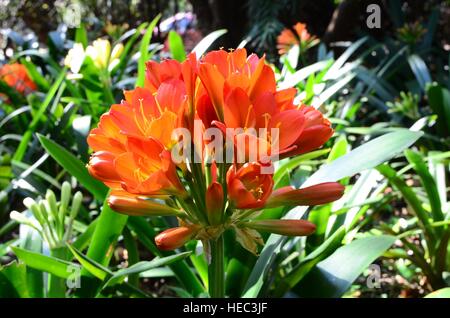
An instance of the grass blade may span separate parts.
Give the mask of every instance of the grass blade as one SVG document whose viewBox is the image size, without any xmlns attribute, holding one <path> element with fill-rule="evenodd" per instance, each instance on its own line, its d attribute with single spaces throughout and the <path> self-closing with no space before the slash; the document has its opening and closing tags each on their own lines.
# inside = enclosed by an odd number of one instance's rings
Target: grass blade
<svg viewBox="0 0 450 318">
<path fill-rule="evenodd" d="M 53 275 L 57 276 L 61 278 L 68 278 L 72 275 L 73 271 L 71 268 L 78 268 L 79 265 L 53 257 L 30 251 L 17 247 L 11 247 L 17 257 L 29 267 L 40 271 L 47 272 Z"/>
<path fill-rule="evenodd" d="M 170 30 L 168 38 L 169 48 L 173 59 L 178 60 L 176 61 L 183 62 L 186 58 L 186 54 L 182 39 L 180 35 L 176 32 L 172 30 Z"/>
<path fill-rule="evenodd" d="M 149 25 L 145 33 L 141 42 L 140 49 L 140 55 L 138 63 L 138 75 L 136 85 L 141 87 L 144 85 L 145 75 L 145 63 L 149 60 L 151 56 L 148 51 L 148 50 L 155 27 L 159 20 L 161 16 L 159 13 L 152 21 Z"/>
<path fill-rule="evenodd" d="M 51 87 L 49 91 L 37 112 L 35 113 L 31 122 L 29 128 L 25 133 L 13 157 L 14 160 L 21 161 L 24 156 L 29 142 L 41 118 L 44 114 L 47 108 L 50 104 L 57 92 L 65 77 L 66 73 L 66 69 L 63 69 L 54 83 Z"/>
</svg>

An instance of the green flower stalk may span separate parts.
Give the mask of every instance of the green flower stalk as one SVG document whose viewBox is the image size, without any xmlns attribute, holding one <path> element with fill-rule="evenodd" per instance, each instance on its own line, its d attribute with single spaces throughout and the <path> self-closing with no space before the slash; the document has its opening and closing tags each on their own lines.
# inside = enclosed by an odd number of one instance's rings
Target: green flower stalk
<svg viewBox="0 0 450 318">
<path fill-rule="evenodd" d="M 24 199 L 23 203 L 28 210 L 32 213 L 33 217 L 28 217 L 23 213 L 16 211 L 10 212 L 10 218 L 22 224 L 29 226 L 37 231 L 49 248 L 51 256 L 63 260 L 68 260 L 68 253 L 66 243 L 72 238 L 72 229 L 73 223 L 80 209 L 83 198 L 82 192 L 77 191 L 72 199 L 71 188 L 69 182 L 64 182 L 61 191 L 61 199 L 58 203 L 55 193 L 51 190 L 47 190 L 45 197 L 37 202 L 33 199 L 28 197 Z M 53 275 L 49 275 L 47 296 L 52 298 L 65 296 L 66 290 L 65 280 L 59 277 Z"/>
</svg>

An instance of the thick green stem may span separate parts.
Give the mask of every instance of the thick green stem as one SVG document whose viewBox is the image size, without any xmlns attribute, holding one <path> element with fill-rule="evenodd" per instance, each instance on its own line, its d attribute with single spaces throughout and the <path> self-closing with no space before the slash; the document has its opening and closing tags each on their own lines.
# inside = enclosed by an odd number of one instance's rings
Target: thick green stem
<svg viewBox="0 0 450 318">
<path fill-rule="evenodd" d="M 115 99 L 111 88 L 111 81 L 109 73 L 107 69 L 106 69 L 102 71 L 101 76 L 101 80 L 103 85 L 105 96 L 108 102 L 108 103 L 113 104 L 115 103 Z"/>
<path fill-rule="evenodd" d="M 209 240 L 211 256 L 211 263 L 208 268 L 209 286 L 209 291 L 210 297 L 215 298 L 223 298 L 225 293 L 224 278 L 224 242 L 223 235 L 221 235 L 215 240 Z"/>
<path fill-rule="evenodd" d="M 66 279 L 56 276 L 52 274 L 49 274 L 48 286 L 48 292 L 47 296 L 50 298 L 65 298 L 66 290 Z M 63 260 L 67 260 L 67 249 L 64 247 L 59 247 L 51 249 L 51 256 Z"/>
</svg>

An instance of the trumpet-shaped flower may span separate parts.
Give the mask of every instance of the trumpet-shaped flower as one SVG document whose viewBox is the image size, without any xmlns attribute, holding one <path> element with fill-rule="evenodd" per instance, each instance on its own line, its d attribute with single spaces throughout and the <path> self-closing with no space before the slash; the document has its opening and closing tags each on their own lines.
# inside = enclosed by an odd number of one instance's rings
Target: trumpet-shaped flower
<svg viewBox="0 0 450 318">
<path fill-rule="evenodd" d="M 241 209 L 260 208 L 264 206 L 266 201 L 272 192 L 273 184 L 273 179 L 271 174 L 263 174 L 261 164 L 257 163 L 247 163 L 238 169 L 234 166 L 231 166 L 227 174 L 227 183 L 229 199 L 236 208 Z"/>
<path fill-rule="evenodd" d="M 125 150 L 118 154 L 102 151 L 94 153 L 89 162 L 88 169 L 91 174 L 111 187 L 116 189 L 120 187 L 129 193 L 149 195 L 172 194 L 184 195 L 185 190 L 182 185 L 177 175 L 175 166 L 171 159 L 170 152 L 164 149 L 164 146 L 157 140 L 153 138 L 140 138 L 129 136 L 125 145 Z M 96 136 L 91 137 L 95 140 Z"/>
<path fill-rule="evenodd" d="M 252 148 L 257 149 L 258 153 L 252 157 L 258 160 L 265 155 L 285 157 L 310 151 L 321 146 L 324 142 L 330 138 L 333 132 L 328 121 L 324 119 L 321 113 L 312 107 L 301 105 L 297 106 L 293 103 L 296 93 L 295 89 L 276 90 L 274 71 L 266 64 L 264 58 L 259 59 L 256 55 L 247 56 L 245 50 L 239 49 L 230 53 L 223 51 L 212 52 L 199 62 L 198 72 L 205 91 L 198 89 L 197 100 L 197 113 L 206 127 L 214 125 L 226 133 L 227 128 L 237 129 L 233 136 L 235 145 L 244 144 L 246 148 L 237 149 L 236 154 L 243 152 L 242 157 L 248 158 Z"/>
</svg>

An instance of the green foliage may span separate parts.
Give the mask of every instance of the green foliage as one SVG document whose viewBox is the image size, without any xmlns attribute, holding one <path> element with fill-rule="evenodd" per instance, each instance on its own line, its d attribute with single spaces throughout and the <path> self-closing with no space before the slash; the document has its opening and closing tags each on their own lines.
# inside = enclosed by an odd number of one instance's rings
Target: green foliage
<svg viewBox="0 0 450 318">
<path fill-rule="evenodd" d="M 138 63 L 138 77 L 136 82 L 136 86 L 143 86 L 145 77 L 145 64 L 151 57 L 153 53 L 149 53 L 149 47 L 153 32 L 156 25 L 160 18 L 160 15 L 159 15 L 153 19 L 148 26 L 146 31 L 142 39 L 140 46 L 140 55 Z"/>
<path fill-rule="evenodd" d="M 396 238 L 392 236 L 374 236 L 360 239 L 353 241 L 349 244 L 339 248 L 335 252 L 325 259 L 317 264 L 313 270 L 309 273 L 297 288 L 300 296 L 307 297 L 329 297 L 334 298 L 342 296 L 361 273 L 375 260 L 379 257 L 394 243 Z"/>
<path fill-rule="evenodd" d="M 178 61 L 183 62 L 186 58 L 185 47 L 184 49 L 183 41 L 180 35 L 174 31 L 170 31 L 168 36 L 169 46 L 171 52 L 172 58 Z"/>
</svg>

